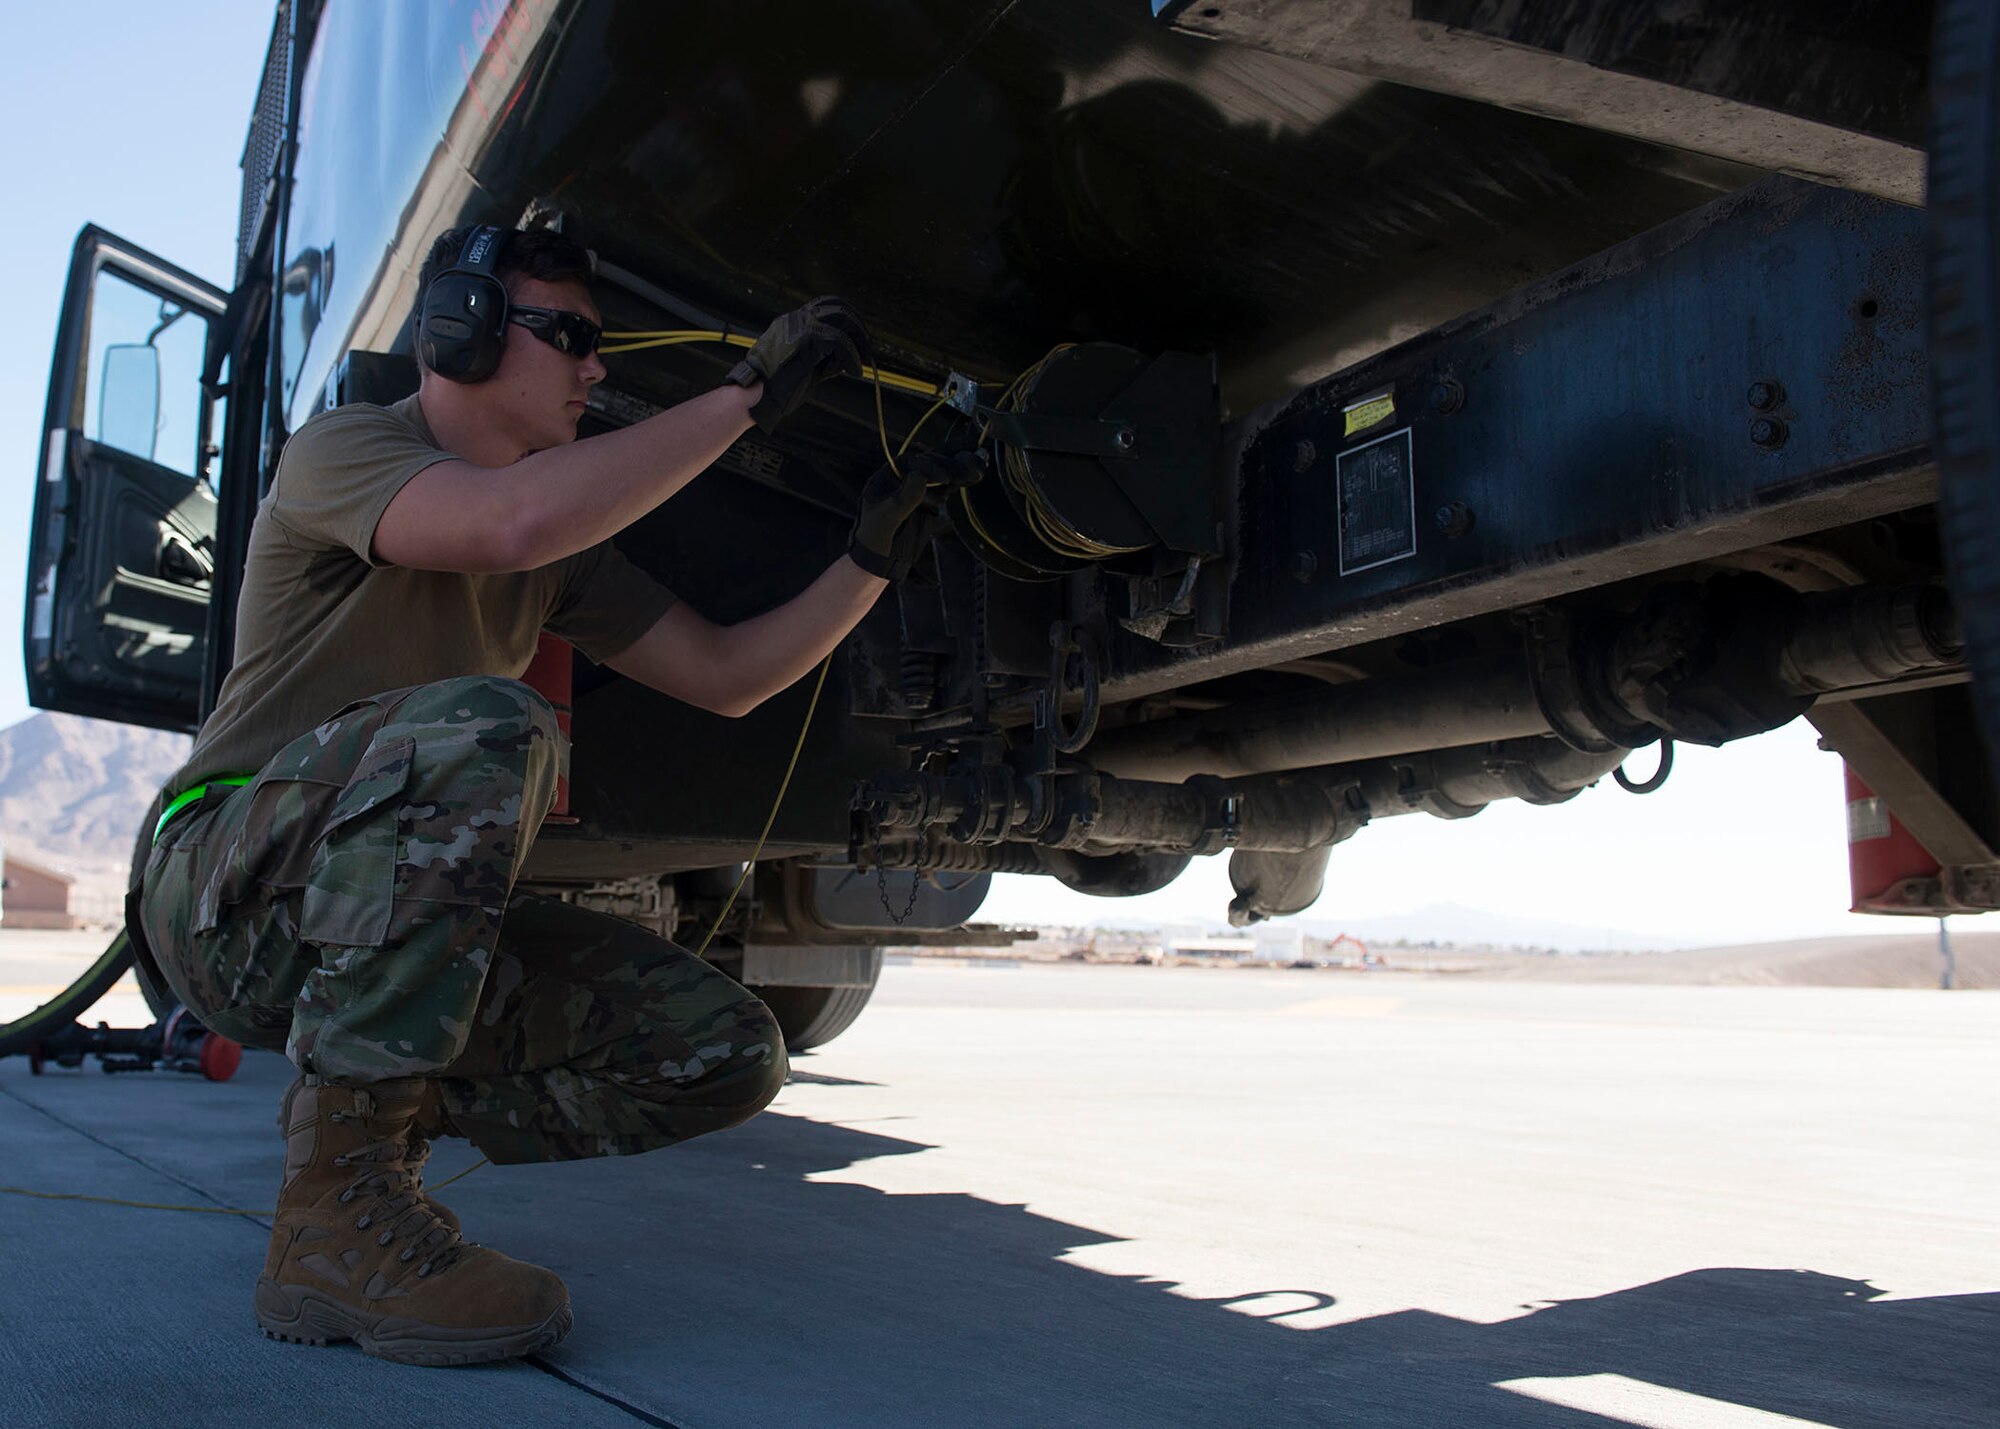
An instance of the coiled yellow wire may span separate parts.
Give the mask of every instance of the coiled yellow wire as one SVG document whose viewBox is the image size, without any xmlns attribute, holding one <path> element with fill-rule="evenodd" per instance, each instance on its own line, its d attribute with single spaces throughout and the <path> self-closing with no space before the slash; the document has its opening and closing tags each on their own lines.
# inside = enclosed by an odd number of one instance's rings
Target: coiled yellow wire
<svg viewBox="0 0 2000 1429">
<path fill-rule="evenodd" d="M 1003 444 L 1000 453 L 1000 470 L 1007 487 L 1018 496 L 1031 534 L 1054 554 L 1072 559 L 1094 561 L 1144 550 L 1146 546 L 1119 546 L 1096 540 L 1075 529 L 1048 505 L 1031 477 L 1025 454 L 1017 447 Z M 1016 377 L 995 405 L 1000 410 L 1019 411 L 1040 374 L 1052 359 L 1075 345 L 1065 343 L 1052 348 L 1043 358 Z M 970 500 L 960 504 L 971 515 Z"/>
<path fill-rule="evenodd" d="M 1049 506 L 1030 476 L 1026 456 L 1019 448 L 1003 444 L 998 454 L 1002 479 L 1019 500 L 1031 535 L 1051 552 L 1072 560 L 1095 561 L 1145 550 L 1145 545 L 1125 546 L 1101 542 L 1078 531 Z M 924 379 L 863 366 L 860 376 L 873 383 L 879 434 L 887 463 L 900 474 L 898 457 L 907 452 L 918 431 L 948 400 L 950 394 Z M 600 354 L 613 355 L 697 342 L 717 342 L 748 349 L 756 340 L 747 334 L 703 329 L 604 331 Z M 897 449 L 890 448 L 881 394 L 884 388 L 935 398 Z M 997 410 L 1019 411 L 1034 383 L 1051 360 L 1076 344 L 1060 343 L 1014 378 L 995 403 Z M 967 494 L 961 491 L 958 505 L 982 539 L 997 546 L 980 522 Z M 981 433 L 982 444 L 990 433 L 990 420 Z"/>
</svg>

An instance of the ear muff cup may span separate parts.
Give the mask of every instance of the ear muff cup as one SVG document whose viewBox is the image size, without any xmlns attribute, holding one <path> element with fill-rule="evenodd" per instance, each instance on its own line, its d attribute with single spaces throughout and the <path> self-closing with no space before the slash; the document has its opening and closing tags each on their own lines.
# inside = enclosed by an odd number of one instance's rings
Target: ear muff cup
<svg viewBox="0 0 2000 1429">
<path fill-rule="evenodd" d="M 454 267 L 437 276 L 426 289 L 419 315 L 417 335 L 421 360 L 428 369 L 451 381 L 474 384 L 492 375 L 499 365 L 509 311 L 508 293 L 493 271 L 503 234 L 499 228 L 489 226 L 476 229 L 468 238 Z"/>
</svg>

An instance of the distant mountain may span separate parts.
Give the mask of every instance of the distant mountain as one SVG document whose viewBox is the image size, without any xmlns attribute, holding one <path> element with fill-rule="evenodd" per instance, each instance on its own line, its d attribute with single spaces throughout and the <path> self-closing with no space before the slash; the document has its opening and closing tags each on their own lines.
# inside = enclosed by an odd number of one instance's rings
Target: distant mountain
<svg viewBox="0 0 2000 1429">
<path fill-rule="evenodd" d="M 179 767 L 191 743 L 187 736 L 46 711 L 0 731 L 0 836 L 8 847 L 52 863 L 72 873 L 101 876 L 125 868 L 143 814 L 163 781 Z"/>
<path fill-rule="evenodd" d="M 1600 957 L 1495 957 L 1480 960 L 1479 973 L 1509 980 L 1610 982 L 1695 985 L 1939 988 L 1947 966 L 1935 931 L 1907 933 L 1851 934 L 1669 952 Z M 1954 929 L 1951 936 L 1951 986 L 1964 989 L 2000 988 L 2000 933 Z"/>
<path fill-rule="evenodd" d="M 1344 933 L 1365 941 L 1451 944 L 1462 948 L 1523 949 L 1535 948 L 1568 951 L 1652 951 L 1694 947 L 1698 940 L 1640 933 L 1629 930 L 1569 923 L 1540 918 L 1504 915 L 1454 904 L 1436 903 L 1398 915 L 1344 920 L 1307 916 L 1296 920 L 1310 935 L 1329 938 Z"/>
<path fill-rule="evenodd" d="M 1437 903 L 1403 914 L 1341 920 L 1309 915 L 1260 924 L 1251 929 L 1231 929 L 1220 921 L 1181 922 L 1112 911 L 1090 921 L 1097 926 L 1117 929 L 1158 931 L 1162 937 L 1252 934 L 1269 940 L 1281 940 L 1291 928 L 1310 936 L 1331 939 L 1344 933 L 1365 942 L 1437 943 L 1465 950 L 1511 951 L 1533 949 L 1553 949 L 1566 952 L 1627 951 L 1661 951 L 1697 946 L 1697 940 L 1502 914 L 1455 904 Z"/>
</svg>

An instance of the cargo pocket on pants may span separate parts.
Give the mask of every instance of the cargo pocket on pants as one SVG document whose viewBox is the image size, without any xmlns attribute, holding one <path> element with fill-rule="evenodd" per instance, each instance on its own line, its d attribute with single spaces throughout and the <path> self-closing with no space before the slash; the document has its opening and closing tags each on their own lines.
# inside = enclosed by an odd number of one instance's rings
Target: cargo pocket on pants
<svg viewBox="0 0 2000 1429">
<path fill-rule="evenodd" d="M 301 940 L 313 943 L 354 946 L 382 944 L 390 923 L 399 850 L 402 797 L 413 773 L 415 741 L 412 736 L 369 750 L 329 809 L 326 823 L 309 865 L 298 930 Z"/>
</svg>

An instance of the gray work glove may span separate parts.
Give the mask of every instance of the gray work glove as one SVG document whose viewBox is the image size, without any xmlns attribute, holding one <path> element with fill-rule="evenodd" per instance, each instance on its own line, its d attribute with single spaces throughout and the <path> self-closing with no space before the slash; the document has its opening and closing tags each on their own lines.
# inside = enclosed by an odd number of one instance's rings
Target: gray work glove
<svg viewBox="0 0 2000 1429">
<path fill-rule="evenodd" d="M 905 457 L 900 475 L 888 464 L 875 471 L 864 488 L 848 551 L 855 564 L 871 574 L 893 581 L 904 579 L 943 521 L 943 500 L 952 488 L 972 484 L 985 476 L 986 458 L 981 451 L 964 451 L 949 455 L 925 453 Z"/>
<path fill-rule="evenodd" d="M 859 377 L 870 350 L 868 335 L 858 315 L 841 298 L 821 297 L 775 320 L 728 375 L 728 380 L 746 388 L 761 382 L 765 390 L 749 414 L 766 434 L 804 403 L 820 381 L 837 374 Z"/>
</svg>

